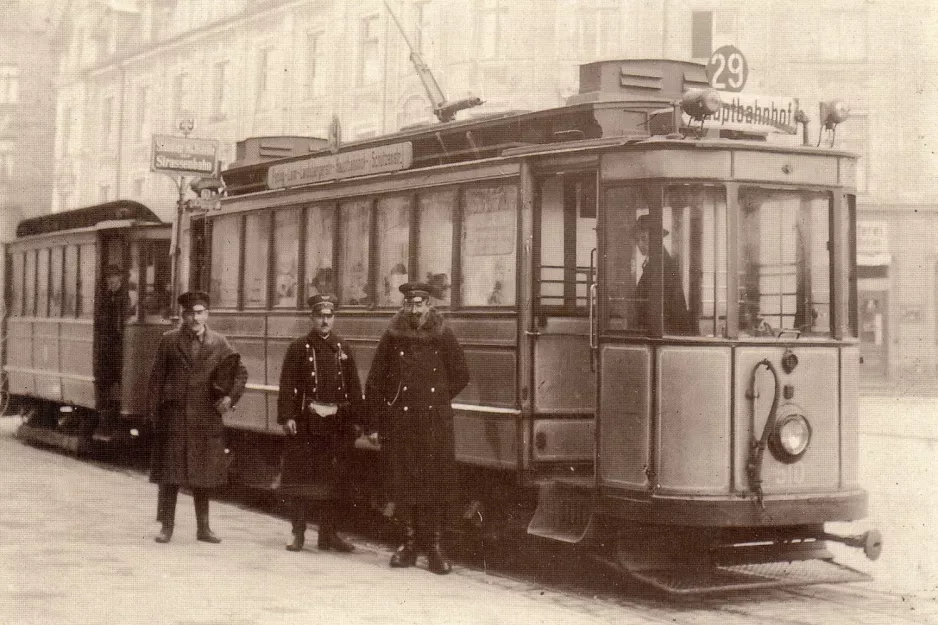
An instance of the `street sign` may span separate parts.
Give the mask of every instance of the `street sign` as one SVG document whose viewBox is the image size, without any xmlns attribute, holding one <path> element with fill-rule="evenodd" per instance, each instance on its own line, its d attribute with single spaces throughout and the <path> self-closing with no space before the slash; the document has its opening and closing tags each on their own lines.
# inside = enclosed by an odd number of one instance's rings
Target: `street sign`
<svg viewBox="0 0 938 625">
<path fill-rule="evenodd" d="M 153 135 L 151 171 L 155 171 L 188 174 L 210 175 L 215 172 L 217 164 L 218 142 L 214 140 L 162 135 Z"/>
<path fill-rule="evenodd" d="M 403 142 L 348 152 L 271 165 L 268 170 L 267 185 L 269 189 L 278 189 L 368 175 L 398 171 L 409 168 L 413 160 L 413 148 L 411 142 Z"/>
<path fill-rule="evenodd" d="M 733 45 L 720 46 L 710 57 L 706 70 L 709 83 L 714 89 L 731 92 L 741 92 L 745 85 L 748 77 L 748 64 L 742 52 Z"/>
</svg>

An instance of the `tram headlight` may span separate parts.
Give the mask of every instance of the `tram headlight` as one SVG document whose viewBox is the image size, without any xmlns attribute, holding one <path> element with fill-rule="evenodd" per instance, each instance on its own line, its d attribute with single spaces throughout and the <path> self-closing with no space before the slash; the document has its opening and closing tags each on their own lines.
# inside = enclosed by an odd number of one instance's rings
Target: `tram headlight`
<svg viewBox="0 0 938 625">
<path fill-rule="evenodd" d="M 811 442 L 812 430 L 809 422 L 801 413 L 793 412 L 779 416 L 769 441 L 771 451 L 778 460 L 785 463 L 792 463 L 800 459 L 806 452 Z"/>
<path fill-rule="evenodd" d="M 684 93 L 681 102 L 681 107 L 683 111 L 695 120 L 699 121 L 720 111 L 722 104 L 722 99 L 719 93 L 713 89 L 691 89 Z"/>
<path fill-rule="evenodd" d="M 820 103 L 820 118 L 821 124 L 824 128 L 831 129 L 848 118 L 850 114 L 850 108 L 848 104 L 838 98 Z"/>
</svg>

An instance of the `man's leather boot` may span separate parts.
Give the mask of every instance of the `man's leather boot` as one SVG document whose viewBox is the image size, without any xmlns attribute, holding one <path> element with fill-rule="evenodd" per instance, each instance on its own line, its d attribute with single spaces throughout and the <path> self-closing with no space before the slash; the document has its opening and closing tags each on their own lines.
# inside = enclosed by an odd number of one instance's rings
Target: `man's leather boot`
<svg viewBox="0 0 938 625">
<path fill-rule="evenodd" d="M 405 541 L 397 548 L 390 561 L 390 566 L 396 568 L 405 568 L 415 566 L 417 557 L 415 535 L 415 531 L 413 527 L 409 525 L 405 527 Z"/>
<path fill-rule="evenodd" d="M 286 550 L 293 552 L 297 552 L 302 551 L 305 543 L 305 532 L 298 532 L 294 531 L 293 535 L 293 539 L 292 543 L 286 546 Z"/>
<path fill-rule="evenodd" d="M 443 554 L 440 543 L 441 541 L 441 532 L 434 532 L 433 539 L 427 555 L 428 561 L 428 567 L 431 572 L 440 575 L 449 574 L 452 570 L 452 565 L 449 559 Z"/>
<path fill-rule="evenodd" d="M 163 521 L 161 529 L 159 534 L 154 538 L 155 542 L 163 544 L 170 542 L 173 532 L 174 527 L 173 523 L 169 522 L 169 523 Z"/>
<path fill-rule="evenodd" d="M 203 494 L 194 494 L 194 499 L 196 512 L 197 528 L 197 540 L 213 544 L 221 543 L 221 539 L 214 534 L 210 528 L 209 523 L 209 500 L 207 496 Z"/>
</svg>

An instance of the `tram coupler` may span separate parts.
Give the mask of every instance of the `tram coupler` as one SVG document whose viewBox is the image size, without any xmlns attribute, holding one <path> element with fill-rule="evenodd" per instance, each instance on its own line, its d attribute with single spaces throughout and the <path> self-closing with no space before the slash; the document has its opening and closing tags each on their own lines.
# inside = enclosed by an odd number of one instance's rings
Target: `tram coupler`
<svg viewBox="0 0 938 625">
<path fill-rule="evenodd" d="M 848 546 L 862 549 L 867 558 L 874 561 L 878 559 L 882 550 L 882 537 L 880 531 L 873 529 L 862 534 L 843 536 L 822 532 L 817 537 L 818 539 L 838 542 Z"/>
</svg>

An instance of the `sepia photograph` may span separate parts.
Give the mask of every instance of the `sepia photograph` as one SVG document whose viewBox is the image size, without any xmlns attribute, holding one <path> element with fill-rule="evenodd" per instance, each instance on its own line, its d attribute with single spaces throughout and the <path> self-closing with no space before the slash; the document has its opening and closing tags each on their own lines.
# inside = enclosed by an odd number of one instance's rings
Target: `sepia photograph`
<svg viewBox="0 0 938 625">
<path fill-rule="evenodd" d="M 0 0 L 0 622 L 11 625 L 640 624 L 938 624 L 938 478 L 938 124 L 938 5 L 929 0 L 747 1 L 723 0 Z"/>
</svg>

